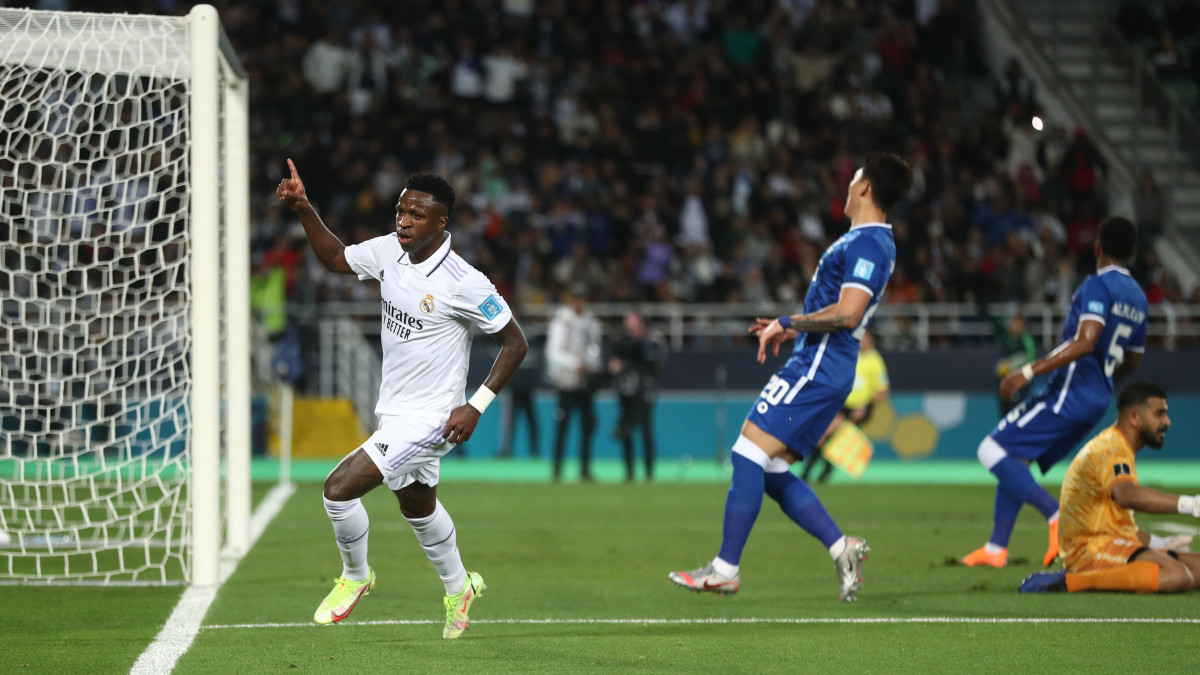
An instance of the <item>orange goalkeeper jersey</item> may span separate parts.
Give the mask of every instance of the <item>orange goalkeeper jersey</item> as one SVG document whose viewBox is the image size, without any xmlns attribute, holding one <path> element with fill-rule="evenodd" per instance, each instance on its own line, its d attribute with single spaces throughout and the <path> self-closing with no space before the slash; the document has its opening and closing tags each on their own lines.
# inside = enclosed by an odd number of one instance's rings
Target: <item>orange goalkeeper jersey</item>
<svg viewBox="0 0 1200 675">
<path fill-rule="evenodd" d="M 1111 495 L 1112 487 L 1120 481 L 1137 481 L 1134 452 L 1125 437 L 1114 427 L 1109 427 L 1088 442 L 1071 463 L 1065 476 L 1060 499 L 1059 541 L 1064 561 L 1069 570 L 1082 559 L 1097 552 L 1115 537 L 1137 542 L 1138 529 L 1131 510 L 1120 507 Z"/>
</svg>

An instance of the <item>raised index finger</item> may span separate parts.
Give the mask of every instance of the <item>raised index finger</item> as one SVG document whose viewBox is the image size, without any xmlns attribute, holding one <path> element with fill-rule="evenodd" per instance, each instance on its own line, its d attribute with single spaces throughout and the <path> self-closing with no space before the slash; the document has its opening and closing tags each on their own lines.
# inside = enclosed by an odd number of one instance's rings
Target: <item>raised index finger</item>
<svg viewBox="0 0 1200 675">
<path fill-rule="evenodd" d="M 292 160 L 289 158 L 287 161 L 290 171 L 292 180 L 299 180 L 298 172 Z"/>
</svg>

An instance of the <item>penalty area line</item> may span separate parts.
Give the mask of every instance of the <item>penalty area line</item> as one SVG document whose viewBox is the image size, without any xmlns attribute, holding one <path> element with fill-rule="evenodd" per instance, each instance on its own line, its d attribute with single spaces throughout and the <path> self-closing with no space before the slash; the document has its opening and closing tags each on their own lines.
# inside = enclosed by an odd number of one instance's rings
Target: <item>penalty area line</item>
<svg viewBox="0 0 1200 675">
<path fill-rule="evenodd" d="M 600 624 L 662 625 L 745 624 L 1200 624 L 1200 618 L 1102 617 L 936 617 L 862 617 L 758 618 L 641 618 L 485 619 L 474 619 L 471 624 L 579 625 Z M 276 628 L 324 628 L 328 627 L 310 622 L 261 623 L 204 625 L 201 630 Z M 425 619 L 350 621 L 349 626 L 398 626 L 443 624 L 443 620 Z"/>
<path fill-rule="evenodd" d="M 268 525 L 279 513 L 295 490 L 294 483 L 276 485 L 264 498 L 252 515 L 249 525 L 249 546 L 245 552 L 222 552 L 217 585 L 201 587 L 188 586 L 162 629 L 152 642 L 133 664 L 129 675 L 157 675 L 171 672 L 179 659 L 189 648 L 202 626 L 203 619 L 214 600 L 221 585 L 225 583 L 236 569 L 241 560 L 253 547 Z"/>
</svg>

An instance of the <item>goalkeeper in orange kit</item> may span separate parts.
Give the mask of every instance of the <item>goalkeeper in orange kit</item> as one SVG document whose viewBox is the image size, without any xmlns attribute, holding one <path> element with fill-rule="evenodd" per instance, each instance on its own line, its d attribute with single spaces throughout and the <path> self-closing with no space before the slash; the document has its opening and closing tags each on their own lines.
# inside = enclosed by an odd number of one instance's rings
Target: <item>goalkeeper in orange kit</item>
<svg viewBox="0 0 1200 675">
<path fill-rule="evenodd" d="M 1160 450 L 1170 425 L 1165 392 L 1155 384 L 1140 382 L 1127 385 L 1117 397 L 1118 420 L 1087 443 L 1068 467 L 1060 497 L 1059 544 L 1066 570 L 1034 573 L 1021 584 L 1021 592 L 1106 590 L 1145 593 L 1186 591 L 1197 587 L 1200 576 L 1200 554 L 1185 552 L 1190 537 L 1160 538 L 1136 527 L 1132 513 L 1178 513 L 1200 518 L 1200 496 L 1170 495 L 1138 484 L 1134 454 L 1146 447 Z"/>
</svg>

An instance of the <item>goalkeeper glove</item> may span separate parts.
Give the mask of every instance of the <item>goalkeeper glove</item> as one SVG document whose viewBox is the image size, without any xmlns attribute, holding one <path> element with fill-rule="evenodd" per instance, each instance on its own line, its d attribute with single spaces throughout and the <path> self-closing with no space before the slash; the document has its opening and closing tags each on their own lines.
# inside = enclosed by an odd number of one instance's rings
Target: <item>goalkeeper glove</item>
<svg viewBox="0 0 1200 675">
<path fill-rule="evenodd" d="M 1181 552 L 1189 552 L 1189 545 L 1194 538 L 1190 535 L 1176 535 L 1164 538 L 1151 533 L 1150 538 L 1149 548 L 1156 550 L 1163 550 Z"/>
</svg>

